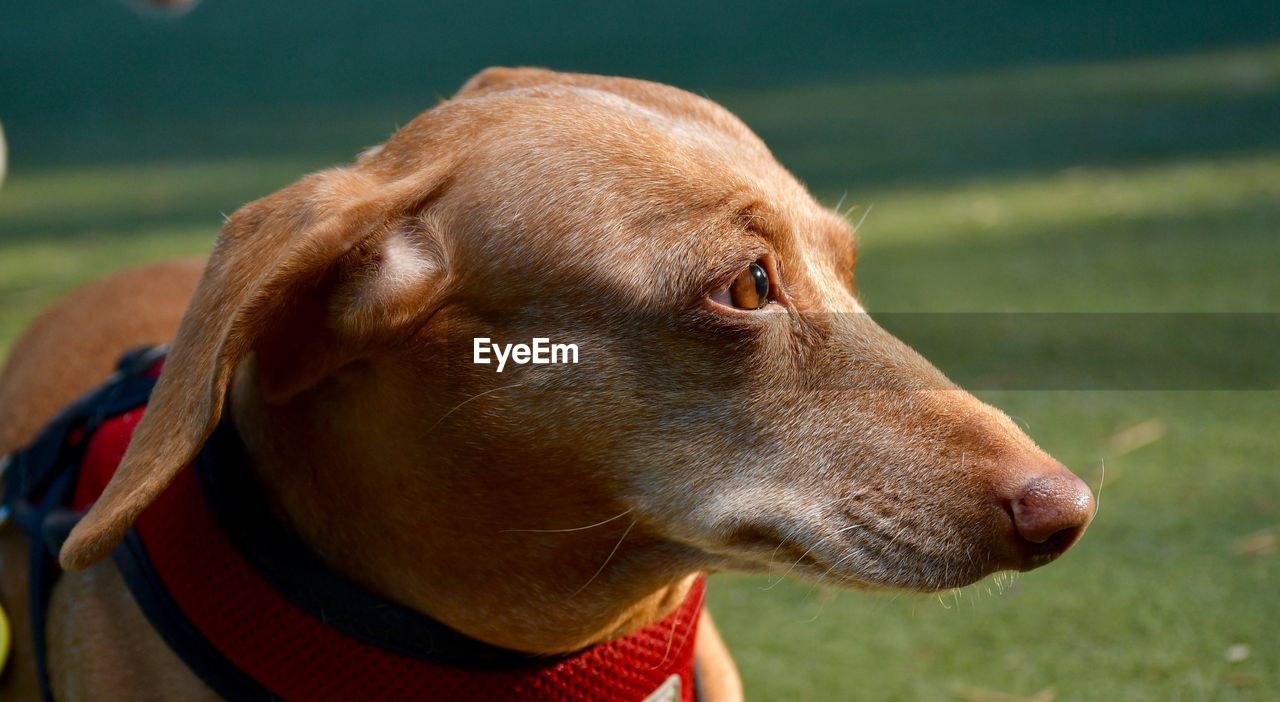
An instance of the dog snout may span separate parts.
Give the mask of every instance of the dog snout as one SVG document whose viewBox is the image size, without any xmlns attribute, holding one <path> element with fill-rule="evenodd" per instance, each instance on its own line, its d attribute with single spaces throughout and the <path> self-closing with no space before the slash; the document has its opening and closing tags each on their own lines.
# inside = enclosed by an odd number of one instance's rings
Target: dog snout
<svg viewBox="0 0 1280 702">
<path fill-rule="evenodd" d="M 1022 554 L 1021 570 L 1029 570 L 1054 560 L 1075 543 L 1084 532 L 1094 515 L 1096 506 L 1092 492 L 1082 480 L 1063 467 L 1057 466 L 1051 471 L 1035 475 L 1024 482 L 1007 502 L 1007 510 L 1010 514 Z"/>
</svg>

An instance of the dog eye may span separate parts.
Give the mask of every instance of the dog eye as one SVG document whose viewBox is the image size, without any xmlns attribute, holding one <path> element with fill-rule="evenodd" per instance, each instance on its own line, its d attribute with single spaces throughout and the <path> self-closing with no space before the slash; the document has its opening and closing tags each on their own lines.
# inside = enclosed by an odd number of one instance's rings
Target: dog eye
<svg viewBox="0 0 1280 702">
<path fill-rule="evenodd" d="M 727 288 L 712 296 L 712 300 L 721 304 L 743 310 L 760 310 L 770 302 L 770 285 L 769 274 L 760 260 L 751 264 L 739 274 Z"/>
</svg>

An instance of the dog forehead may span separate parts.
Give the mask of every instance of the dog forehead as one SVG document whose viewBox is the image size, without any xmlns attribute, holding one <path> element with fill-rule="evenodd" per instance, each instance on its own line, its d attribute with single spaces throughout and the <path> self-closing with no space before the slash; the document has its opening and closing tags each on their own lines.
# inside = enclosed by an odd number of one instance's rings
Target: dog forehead
<svg viewBox="0 0 1280 702">
<path fill-rule="evenodd" d="M 550 71 L 545 69 L 492 67 L 476 75 L 459 90 L 454 99 L 513 92 L 523 88 L 545 89 L 540 91 L 525 91 L 526 96 L 532 92 L 555 95 L 556 89 L 572 88 L 589 89 L 619 97 L 662 113 L 709 124 L 763 148 L 763 144 L 756 135 L 731 112 L 709 99 L 669 85 L 633 78 Z"/>
<path fill-rule="evenodd" d="M 451 194 L 465 211 L 468 223 L 484 223 L 486 241 L 501 233 L 502 243 L 521 249 L 522 238 L 541 249 L 566 247 L 575 259 L 591 255 L 598 248 L 617 253 L 618 247 L 687 244 L 689 237 L 707 234 L 707 221 L 729 219 L 734 208 L 748 201 L 792 199 L 803 191 L 764 149 L 708 122 L 658 110 L 604 90 L 566 86 L 541 86 L 510 91 L 484 99 L 502 102 L 502 114 L 478 130 L 454 176 Z"/>
<path fill-rule="evenodd" d="M 695 95 L 687 98 L 706 103 L 707 109 L 675 111 L 599 88 L 565 85 L 548 85 L 515 89 L 480 99 L 483 110 L 497 116 L 475 136 L 477 150 L 489 156 L 486 165 L 493 174 L 495 166 L 508 166 L 502 171 L 527 173 L 543 183 L 570 176 L 575 184 L 590 185 L 572 166 L 590 167 L 606 183 L 634 178 L 687 185 L 758 181 L 781 170 L 761 141 L 724 109 Z M 713 108 L 738 129 L 726 127 L 726 119 L 711 119 L 706 116 Z"/>
<path fill-rule="evenodd" d="M 658 291 L 654 276 L 705 275 L 709 260 L 737 255 L 746 245 L 743 222 L 766 210 L 776 226 L 767 229 L 778 245 L 795 253 L 812 247 L 820 208 L 745 125 L 712 101 L 656 84 L 663 100 L 636 99 L 607 89 L 581 85 L 538 84 L 452 100 L 423 115 L 435 125 L 415 144 L 401 143 L 400 147 L 429 148 L 431 143 L 446 143 L 455 161 L 444 206 L 452 235 L 471 267 L 496 275 L 533 266 L 552 273 L 577 268 L 608 287 L 633 291 Z"/>
<path fill-rule="evenodd" d="M 737 147 L 751 149 L 759 145 L 758 140 L 743 138 L 743 134 L 750 131 L 728 112 L 711 101 L 686 93 L 687 100 L 705 104 L 705 109 L 687 109 L 677 111 L 662 103 L 640 102 L 630 97 L 605 89 L 577 86 L 541 86 L 520 91 L 526 96 L 561 100 L 568 104 L 579 103 L 585 117 L 594 112 L 603 115 L 614 114 L 624 120 L 640 125 L 647 125 L 677 143 L 690 148 L 706 147 L 712 143 L 722 147 L 728 142 Z M 729 121 L 740 129 L 728 129 L 725 122 Z M 711 119 L 711 115 L 720 115 L 723 119 Z"/>
</svg>

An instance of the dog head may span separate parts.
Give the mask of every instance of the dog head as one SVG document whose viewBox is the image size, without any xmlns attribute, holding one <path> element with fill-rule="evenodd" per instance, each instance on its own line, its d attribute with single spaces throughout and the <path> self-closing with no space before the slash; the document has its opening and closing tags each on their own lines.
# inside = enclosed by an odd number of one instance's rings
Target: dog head
<svg viewBox="0 0 1280 702">
<path fill-rule="evenodd" d="M 493 532 L 577 532 L 577 527 L 607 523 L 603 551 L 627 539 L 626 568 L 647 568 L 666 577 L 703 568 L 765 569 L 779 563 L 791 573 L 856 586 L 929 590 L 964 585 L 1000 569 L 1028 569 L 1054 559 L 1075 541 L 1093 516 L 1093 497 L 1083 483 L 1033 444 L 1006 416 L 957 388 L 921 357 L 875 324 L 860 305 L 853 286 L 856 240 L 848 222 L 817 203 L 740 120 L 707 99 L 648 82 L 524 69 L 490 69 L 348 167 L 322 172 L 239 210 L 228 220 L 177 337 L 152 402 L 115 479 L 65 545 L 62 562 L 80 567 L 100 557 L 200 448 L 219 418 L 234 375 L 239 429 L 268 464 L 314 462 L 316 449 L 334 469 L 312 466 L 306 480 L 385 520 L 381 541 L 406 572 L 420 566 L 413 549 L 432 538 L 415 528 L 442 496 L 468 507 L 464 525 L 449 525 L 473 544 Z M 496 366 L 472 362 L 477 337 L 502 344 L 541 338 L 578 347 L 577 364 Z M 606 553 L 583 548 L 545 554 L 571 573 L 591 575 Z M 293 488 L 276 486 L 285 513 L 318 509 Z M 337 531 L 311 535 L 313 543 L 341 542 Z M 485 565 L 497 573 L 511 562 L 496 557 Z M 302 523 L 337 522 L 319 512 Z"/>
</svg>

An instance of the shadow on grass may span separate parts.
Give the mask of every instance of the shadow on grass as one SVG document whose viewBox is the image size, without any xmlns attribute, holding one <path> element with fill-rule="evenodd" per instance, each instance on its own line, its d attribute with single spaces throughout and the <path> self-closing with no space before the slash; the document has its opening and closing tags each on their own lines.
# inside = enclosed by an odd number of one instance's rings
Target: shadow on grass
<svg viewBox="0 0 1280 702">
<path fill-rule="evenodd" d="M 807 85 L 723 96 L 725 102 L 757 130 L 782 161 L 816 190 L 863 187 L 903 182 L 914 185 L 1044 173 L 1082 165 L 1115 167 L 1174 162 L 1210 155 L 1218 156 L 1272 150 L 1280 145 L 1280 45 L 1228 52 L 1120 62 L 1024 68 L 986 73 L 907 81 Z"/>
<path fill-rule="evenodd" d="M 306 174 L 328 164 L 313 156 L 310 160 L 282 161 L 251 159 L 75 169 L 56 169 L 15 176 L 0 194 L 0 244 L 62 240 L 71 242 L 88 238 L 126 238 L 136 233 L 164 228 L 220 227 L 224 216 L 248 202 L 268 194 Z"/>
<path fill-rule="evenodd" d="M 871 312 L 1032 311 L 1280 311 L 1280 277 L 1275 274 L 1280 248 L 1275 226 L 1280 222 L 1280 202 L 1272 195 L 1261 193 L 1223 206 L 1205 206 L 1191 213 L 1152 213 L 1139 217 L 1100 218 L 1083 225 L 1045 221 L 980 237 L 956 236 L 906 243 L 876 238 L 874 226 L 868 226 L 857 274 L 860 291 Z"/>
</svg>

